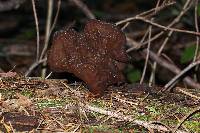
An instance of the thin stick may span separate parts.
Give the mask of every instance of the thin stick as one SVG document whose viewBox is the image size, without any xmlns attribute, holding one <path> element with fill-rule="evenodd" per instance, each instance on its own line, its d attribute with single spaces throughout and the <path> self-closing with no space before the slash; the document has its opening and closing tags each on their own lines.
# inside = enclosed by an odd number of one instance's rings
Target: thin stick
<svg viewBox="0 0 200 133">
<path fill-rule="evenodd" d="M 159 24 L 151 21 L 151 20 L 146 19 L 143 17 L 135 17 L 134 20 L 140 20 L 150 24 L 157 27 L 161 28 L 165 30 L 173 31 L 182 33 L 191 34 L 196 36 L 200 36 L 200 33 L 198 32 L 186 30 L 182 30 L 180 29 L 167 27 Z"/>
<path fill-rule="evenodd" d="M 44 78 L 47 79 L 51 76 L 53 72 L 51 72 Z"/>
<path fill-rule="evenodd" d="M 60 6 L 61 6 L 61 0 L 58 0 L 58 3 L 57 3 L 57 11 L 56 11 L 56 14 L 52 24 L 53 23 L 52 26 L 50 27 L 50 30 L 49 30 L 49 36 L 48 36 L 48 40 L 46 40 L 47 41 L 47 45 L 45 45 L 43 49 L 40 57 L 40 59 L 42 59 L 45 53 L 47 51 L 47 48 L 48 48 L 48 41 L 49 41 L 49 38 L 57 22 L 58 16 L 60 11 Z M 49 18 L 48 16 L 47 18 Z M 49 11 L 49 10 L 48 10 Z M 52 14 L 52 13 L 51 13 Z M 49 16 L 49 15 L 48 15 Z M 47 28 L 46 28 L 47 29 Z M 46 44 L 46 43 L 45 44 Z"/>
<path fill-rule="evenodd" d="M 183 93 L 183 94 L 195 99 L 200 100 L 200 97 L 192 94 L 193 93 L 188 92 L 182 88 L 180 87 L 175 87 L 175 90 L 178 92 Z"/>
<path fill-rule="evenodd" d="M 162 125 L 156 124 L 149 122 L 142 121 L 138 120 L 135 120 L 132 116 L 128 115 L 129 116 L 125 115 L 121 114 L 123 113 L 118 113 L 113 111 L 109 111 L 99 108 L 91 106 L 87 104 L 80 104 L 82 107 L 88 110 L 102 114 L 107 115 L 111 117 L 119 119 L 133 123 L 144 127 L 148 129 L 154 129 L 166 132 L 167 132 L 171 131 L 166 127 Z M 185 133 L 185 131 L 179 130 L 177 130 L 177 133 Z"/>
<path fill-rule="evenodd" d="M 36 28 L 37 40 L 36 53 L 36 61 L 40 60 L 39 59 L 39 51 L 40 43 L 39 30 L 39 24 L 36 10 L 35 4 L 35 0 L 32 0 L 32 4 L 34 16 Z"/>
<path fill-rule="evenodd" d="M 192 63 L 183 70 L 177 75 L 167 83 L 164 87 L 164 92 L 166 90 L 175 82 L 182 76 L 187 72 L 193 68 L 194 67 L 200 64 L 200 60 Z"/>
<path fill-rule="evenodd" d="M 46 58 L 44 57 L 43 57 L 46 51 L 48 46 L 44 47 L 39 59 L 40 60 L 37 60 L 31 65 L 27 71 L 26 70 L 25 76 L 29 76 L 32 71 L 33 69 L 34 71 L 34 68 L 41 64 L 41 63 L 46 62 Z M 54 28 L 57 21 L 58 16 L 59 14 L 61 2 L 61 0 L 59 0 L 58 3 L 57 8 L 56 15 L 54 19 L 53 23 L 49 32 L 49 37 L 51 33 L 52 33 L 53 29 Z"/>
<path fill-rule="evenodd" d="M 198 107 L 194 109 L 185 116 L 183 118 L 178 124 L 172 132 L 173 133 L 177 132 L 178 128 L 190 117 L 192 117 L 190 116 L 200 111 L 200 107 Z"/>
<path fill-rule="evenodd" d="M 147 53 L 145 63 L 145 65 L 146 67 L 148 62 L 147 57 L 149 60 L 149 53 L 151 41 L 150 42 L 151 36 L 151 32 L 152 26 L 149 26 L 149 28 L 148 32 L 147 31 L 144 36 L 140 42 L 143 42 L 146 37 L 145 37 L 147 33 L 149 34 L 149 36 L 147 48 Z M 158 0 L 155 8 L 155 11 L 156 13 L 160 4 L 160 0 Z M 149 85 L 151 85 L 153 83 L 154 79 L 154 77 L 152 77 L 152 74 L 149 80 Z M 152 70 L 152 73 L 155 72 L 153 68 Z M 144 76 L 146 75 L 141 74 Z"/>
<path fill-rule="evenodd" d="M 190 2 L 190 0 L 187 0 L 184 5 L 180 13 L 167 27 L 171 27 L 177 23 L 179 22 L 182 17 L 189 9 L 191 5 Z M 170 31 L 162 44 L 157 53 L 158 56 L 160 56 L 163 50 L 170 38 L 173 33 L 173 31 Z M 150 78 L 152 81 L 155 77 L 155 72 L 157 67 L 157 63 L 155 62 L 154 62 L 152 68 L 152 72 Z"/>
<path fill-rule="evenodd" d="M 51 34 L 57 22 L 60 10 L 61 4 L 62 1 L 60 0 L 58 0 L 56 13 L 53 23 L 50 30 L 50 34 Z"/>
<path fill-rule="evenodd" d="M 178 16 L 166 27 L 171 27 L 179 21 L 180 19 L 186 12 L 189 8 L 190 6 L 189 5 L 191 1 L 192 0 L 187 0 L 184 6 L 183 7 L 182 11 L 180 12 L 179 16 Z M 164 34 L 164 31 L 161 31 L 161 32 L 155 35 L 153 35 L 155 36 L 151 38 L 151 42 L 155 40 L 160 37 L 162 37 L 160 36 Z M 144 45 L 148 44 L 148 41 L 146 41 L 141 44 Z"/>
<path fill-rule="evenodd" d="M 161 66 L 167 69 L 175 74 L 178 74 L 182 71 L 174 64 L 169 62 L 158 56 L 154 52 L 150 51 L 149 54 L 150 58 L 154 61 L 155 61 Z M 200 88 L 200 84 L 196 82 L 191 78 L 188 76 L 184 78 L 183 81 L 190 86 L 194 88 Z M 143 50 L 142 52 L 143 58 L 146 57 L 147 51 L 148 50 Z M 135 46 L 135 43 L 137 43 L 136 46 L 140 46 L 141 44 L 138 42 L 134 41 L 133 45 Z M 129 49 L 126 51 L 127 53 L 130 52 Z"/>
<path fill-rule="evenodd" d="M 139 14 L 134 17 L 130 17 L 123 20 L 121 20 L 115 23 L 117 25 L 118 25 L 129 22 L 133 20 L 134 20 L 135 17 L 142 16 L 146 16 L 148 14 L 153 12 L 154 14 L 155 12 L 156 11 L 161 10 L 165 8 L 174 4 L 176 3 L 174 2 L 172 2 L 158 7 L 153 8 L 145 12 L 143 12 Z"/>
<path fill-rule="evenodd" d="M 198 17 L 198 0 L 196 0 L 195 5 L 195 26 L 196 32 L 199 32 Z M 196 40 L 196 46 L 194 60 L 192 61 L 195 61 L 198 56 L 199 44 L 199 38 L 197 35 Z"/>
<path fill-rule="evenodd" d="M 143 83 L 146 71 L 149 58 L 149 53 L 151 44 L 150 40 L 151 38 L 152 26 L 150 26 L 149 29 L 149 37 L 148 35 L 149 41 L 147 49 L 147 54 L 146 55 L 145 64 L 143 70 L 142 76 L 140 80 L 140 84 Z"/>
<path fill-rule="evenodd" d="M 191 3 L 191 0 L 187 0 L 183 7 L 183 8 L 180 13 L 167 27 L 171 27 L 180 21 L 180 20 L 185 13 L 189 10 L 191 6 L 190 1 Z M 169 39 L 173 33 L 173 31 L 170 31 L 167 36 L 163 43 L 158 51 L 157 55 L 158 53 L 159 57 L 162 52 Z"/>
<path fill-rule="evenodd" d="M 47 58 L 44 58 L 44 59 L 34 62 L 29 68 L 26 72 L 25 75 L 25 77 L 29 76 L 32 71 L 39 65 L 47 60 Z"/>
<path fill-rule="evenodd" d="M 43 54 L 46 52 L 43 52 L 47 50 L 45 49 L 47 49 L 50 36 L 50 31 L 52 18 L 53 8 L 53 0 L 49 0 L 48 2 L 48 6 L 47 17 L 46 24 L 45 39 L 44 45 L 40 58 L 43 58 Z M 45 78 L 46 74 L 46 68 L 43 68 L 42 70 L 41 77 L 44 78 Z M 45 62 L 43 62 L 43 66 L 44 66 L 48 63 Z"/>
<path fill-rule="evenodd" d="M 196 32 L 199 32 L 198 17 L 198 0 L 196 0 L 195 3 L 195 14 L 194 12 L 195 16 L 194 14 L 195 18 L 195 26 Z M 198 40 L 200 40 L 198 36 L 196 36 L 196 45 L 195 52 L 193 60 L 194 63 L 196 61 L 199 54 L 199 45 L 200 41 Z M 196 66 L 195 71 L 196 73 L 198 70 L 199 66 Z M 194 74 L 194 79 L 198 80 L 197 79 L 197 74 Z"/>
<path fill-rule="evenodd" d="M 51 23 L 52 19 L 53 7 L 53 0 L 48 0 L 48 7 L 47 11 L 48 9 L 47 14 L 46 25 L 45 34 L 45 38 L 44 47 L 42 52 L 40 58 L 43 58 L 44 54 L 44 52 L 43 51 L 47 48 L 49 40 L 50 34 Z"/>
<path fill-rule="evenodd" d="M 121 28 L 122 32 L 124 30 L 129 26 L 130 22 L 128 22 Z"/>
<path fill-rule="evenodd" d="M 176 74 L 182 73 L 181 72 L 181 70 L 176 66 L 175 65 L 168 62 L 161 58 L 151 51 L 150 52 L 150 58 L 157 62 L 158 64 L 166 68 L 172 72 Z M 195 82 L 195 81 L 188 76 L 189 77 L 186 77 L 182 80 L 185 82 L 190 86 L 194 88 L 200 88 L 200 84 Z M 144 50 L 145 55 L 146 54 L 146 50 Z"/>
</svg>

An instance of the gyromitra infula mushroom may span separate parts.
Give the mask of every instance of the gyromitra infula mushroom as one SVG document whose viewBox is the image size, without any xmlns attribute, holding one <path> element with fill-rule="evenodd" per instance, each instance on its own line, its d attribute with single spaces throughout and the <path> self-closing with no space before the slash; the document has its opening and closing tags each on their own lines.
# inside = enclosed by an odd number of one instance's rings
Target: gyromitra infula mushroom
<svg viewBox="0 0 200 133">
<path fill-rule="evenodd" d="M 66 28 L 55 33 L 53 38 L 53 42 L 49 52 L 48 59 L 48 63 L 50 67 L 53 71 L 60 72 L 67 72 L 72 73 L 79 78 L 85 82 L 88 86 L 90 91 L 96 96 L 100 96 L 108 86 L 119 83 L 124 82 L 124 77 L 120 66 L 122 66 L 121 64 L 128 62 L 128 57 L 126 53 L 125 48 L 126 39 L 124 34 L 115 26 L 111 24 L 97 20 L 89 20 L 86 24 L 84 29 L 82 32 L 78 32 L 71 28 Z"/>
</svg>

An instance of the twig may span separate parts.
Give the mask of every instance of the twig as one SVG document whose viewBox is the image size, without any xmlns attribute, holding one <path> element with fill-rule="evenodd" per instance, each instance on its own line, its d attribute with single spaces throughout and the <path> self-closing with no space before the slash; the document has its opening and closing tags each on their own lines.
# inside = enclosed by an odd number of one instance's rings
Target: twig
<svg viewBox="0 0 200 133">
<path fill-rule="evenodd" d="M 156 55 L 154 52 L 150 51 L 149 50 L 149 55 L 151 59 L 157 62 L 158 64 L 174 73 L 175 74 L 179 74 L 181 71 L 176 65 L 171 63 Z M 196 82 L 191 78 L 188 76 L 184 78 L 183 81 L 190 86 L 194 88 L 200 88 L 200 84 Z M 142 52 L 143 56 L 143 58 L 145 58 L 147 53 L 147 50 L 143 50 Z M 142 45 L 138 42 L 134 41 L 133 45 L 139 46 Z M 125 52 L 132 52 L 130 51 L 129 50 L 129 49 Z"/>
<path fill-rule="evenodd" d="M 158 8 L 160 4 L 160 0 L 158 0 L 155 8 L 157 9 L 155 11 L 159 10 L 156 8 Z"/>
<path fill-rule="evenodd" d="M 177 66 L 166 61 L 160 57 L 155 54 L 154 52 L 150 51 L 150 58 L 157 62 L 158 64 L 166 68 L 172 72 L 176 74 L 182 73 L 181 72 L 181 71 Z M 194 88 L 200 88 L 200 84 L 196 82 L 188 76 L 184 78 L 183 81 L 185 82 L 190 86 Z M 143 52 L 145 55 L 147 51 L 145 50 Z"/>
<path fill-rule="evenodd" d="M 111 117 L 119 119 L 133 123 L 144 127 L 148 129 L 155 129 L 160 131 L 169 132 L 169 129 L 162 125 L 154 124 L 150 122 L 140 121 L 142 120 L 136 120 L 129 115 L 124 115 L 120 113 L 117 113 L 113 111 L 109 111 L 99 108 L 91 106 L 87 104 L 85 105 L 86 104 L 82 104 L 81 106 L 86 109 L 91 111 L 106 115 Z M 185 131 L 179 130 L 178 129 L 177 133 L 185 133 Z"/>
<path fill-rule="evenodd" d="M 62 129 L 65 131 L 67 130 L 64 124 L 55 118 L 56 117 L 50 116 L 51 120 L 52 118 L 54 122 L 55 121 L 61 128 Z"/>
<path fill-rule="evenodd" d="M 182 33 L 191 34 L 196 36 L 200 36 L 200 33 L 198 32 L 186 30 L 182 30 L 180 29 L 167 27 L 159 24 L 151 21 L 151 20 L 146 19 L 143 17 L 135 17 L 134 21 L 135 20 L 140 20 L 150 24 L 157 27 L 161 28 L 165 30 L 173 31 Z"/>
<path fill-rule="evenodd" d="M 46 26 L 46 35 L 48 31 L 48 35 L 49 36 L 45 35 L 45 43 L 44 47 L 40 56 L 40 60 L 41 59 L 43 58 L 46 51 L 47 51 L 49 38 L 50 37 L 53 30 L 56 24 L 60 10 L 61 2 L 61 0 L 58 0 L 57 7 L 57 9 L 55 17 L 53 21 L 52 27 L 49 21 L 51 21 L 52 13 L 52 9 L 53 11 L 52 7 L 53 9 L 52 5 L 53 7 L 52 3 L 49 3 L 48 10 L 47 21 L 48 19 Z M 48 24 L 48 28 L 47 26 Z"/>
<path fill-rule="evenodd" d="M 172 2 L 158 7 L 153 8 L 145 12 L 143 12 L 139 14 L 134 17 L 130 17 L 123 20 L 121 20 L 115 23 L 117 25 L 118 25 L 129 22 L 133 20 L 135 20 L 136 17 L 143 16 L 147 16 L 148 13 L 148 16 L 152 16 L 150 15 L 149 14 L 153 12 L 153 16 L 155 13 L 155 11 L 161 10 L 165 8 L 174 4 L 176 3 L 174 2 Z"/>
<path fill-rule="evenodd" d="M 34 16 L 36 28 L 37 40 L 36 53 L 36 61 L 40 60 L 39 59 L 39 50 L 40 44 L 39 31 L 39 24 L 36 10 L 35 4 L 35 0 L 32 0 L 32 4 Z"/>
<path fill-rule="evenodd" d="M 47 50 L 48 45 L 45 45 L 40 56 L 39 60 L 36 60 L 30 67 L 27 71 L 26 70 L 25 76 L 28 76 L 35 67 L 38 67 L 36 66 L 42 63 L 47 61 L 46 60 L 45 57 L 43 57 L 45 53 Z M 54 28 L 57 21 L 58 16 L 59 14 L 61 2 L 61 0 L 58 0 L 57 8 L 56 15 L 54 19 L 53 23 L 49 31 L 49 36 L 48 36 L 49 38 Z M 49 41 L 48 39 L 47 43 Z"/>
<path fill-rule="evenodd" d="M 190 133 L 189 129 L 184 126 L 186 125 L 182 125 L 183 129 L 189 133 Z M 178 121 L 179 124 L 180 120 L 178 116 L 179 115 L 174 114 L 173 115 Z"/>
<path fill-rule="evenodd" d="M 57 22 L 59 13 L 60 12 L 61 2 L 63 1 L 59 0 L 58 0 L 57 4 L 57 8 L 55 17 L 52 25 L 50 31 L 50 36 Z"/>
<path fill-rule="evenodd" d="M 188 0 L 187 0 L 184 5 L 180 13 L 167 27 L 171 27 L 180 21 L 180 20 L 184 14 L 188 11 L 191 6 L 190 2 L 192 1 Z M 173 31 L 170 31 L 165 39 L 162 44 L 157 53 L 158 56 L 160 56 L 163 50 L 170 38 L 173 33 Z M 152 68 L 152 72 L 150 78 L 151 79 L 153 79 L 155 75 L 155 72 L 157 67 L 157 63 L 155 62 L 154 61 Z M 163 30 L 162 32 L 164 33 Z"/>
<path fill-rule="evenodd" d="M 183 70 L 177 75 L 167 83 L 164 87 L 164 92 L 166 90 L 176 81 L 187 72 L 190 70 L 194 67 L 200 64 L 200 60 L 197 61 L 192 63 Z M 198 89 L 200 89 L 199 87 Z"/>
<path fill-rule="evenodd" d="M 194 14 L 195 19 L 194 17 L 195 21 L 195 26 L 196 32 L 199 32 L 198 17 L 198 7 L 199 9 L 198 5 L 198 1 L 200 0 L 196 0 L 195 3 L 195 14 L 194 12 L 195 16 Z M 196 45 L 195 52 L 193 60 L 194 63 L 196 61 L 199 55 L 199 49 L 200 39 L 197 35 L 196 38 Z M 196 66 L 195 68 L 195 72 L 197 72 L 199 67 L 200 66 Z M 197 80 L 197 74 L 194 74 L 194 79 Z"/>
<path fill-rule="evenodd" d="M 86 16 L 91 19 L 95 19 L 95 15 L 90 11 L 86 4 L 85 4 L 80 0 L 69 0 L 72 2 L 83 11 Z"/>
<path fill-rule="evenodd" d="M 114 98 L 118 101 L 124 104 L 124 103 L 131 104 L 129 105 L 136 107 L 134 106 L 138 106 L 138 103 L 130 101 L 129 101 L 125 99 L 120 98 L 120 96 L 116 95 L 111 97 Z"/>
<path fill-rule="evenodd" d="M 46 61 L 47 59 L 48 58 L 44 58 L 44 59 L 37 61 L 31 65 L 27 71 L 26 70 L 25 77 L 29 76 L 32 71 L 40 64 Z"/>
<path fill-rule="evenodd" d="M 147 51 L 146 57 L 147 56 L 146 58 L 148 57 L 149 59 L 149 53 L 151 41 L 150 42 L 151 36 L 151 30 L 148 30 L 148 32 L 147 31 L 140 42 L 143 42 L 145 40 L 147 33 L 149 34 L 148 42 Z M 155 69 L 152 69 L 152 71 L 151 75 L 149 79 L 149 85 L 150 85 L 154 82 L 155 74 Z M 156 5 L 156 9 L 155 12 L 157 12 L 157 8 L 159 7 L 160 1 L 161 0 L 158 0 Z M 146 59 L 145 62 L 145 66 L 147 66 L 148 60 Z M 148 26 L 151 28 L 152 28 L 152 26 Z M 142 76 L 145 76 L 143 73 Z M 144 77 L 143 78 L 144 80 Z M 140 82 L 141 84 L 141 81 Z"/>
<path fill-rule="evenodd" d="M 180 13 L 167 27 L 171 27 L 179 21 L 180 19 L 186 12 L 190 7 L 189 5 L 192 5 L 190 4 L 191 0 L 187 0 L 184 6 L 183 7 L 182 11 Z M 155 35 L 154 34 L 154 38 L 153 36 L 150 41 L 152 42 L 153 41 L 160 37 L 162 37 L 160 36 L 164 34 L 164 31 L 161 31 L 161 32 Z M 144 41 L 146 42 L 143 42 L 141 46 L 144 45 L 148 44 L 148 41 Z"/>
<path fill-rule="evenodd" d="M 44 78 L 47 79 L 51 76 L 53 72 L 51 72 Z"/>
<path fill-rule="evenodd" d="M 149 27 L 149 33 L 148 31 L 149 35 L 148 37 L 149 39 L 149 44 L 148 42 L 147 52 L 146 56 L 145 63 L 143 70 L 142 76 L 140 80 L 140 84 L 144 82 L 143 81 L 145 76 L 146 71 L 149 58 L 149 53 L 151 44 L 150 40 L 151 38 L 152 26 Z"/>
<path fill-rule="evenodd" d="M 200 111 L 200 107 L 198 107 L 194 109 L 184 117 L 183 118 L 174 129 L 172 132 L 173 133 L 177 132 L 178 128 L 190 117 L 192 117 L 190 116 Z"/>
<path fill-rule="evenodd" d="M 186 95 L 196 99 L 200 100 L 200 97 L 199 97 L 188 92 L 179 87 L 176 87 L 175 90 Z"/>
<path fill-rule="evenodd" d="M 149 36 L 148 41 L 147 52 L 146 56 L 145 65 L 143 70 L 142 77 L 140 81 L 141 84 L 143 82 L 146 70 L 149 57 L 149 52 L 151 41 L 150 42 L 151 36 L 151 31 L 152 27 L 150 24 L 149 29 L 148 31 L 147 29 L 147 31 L 144 35 L 140 42 L 141 44 L 145 39 L 148 34 Z M 155 8 L 155 12 L 157 12 L 160 2 L 160 0 L 158 0 Z M 152 79 L 151 81 L 152 77 L 150 77 L 150 79 L 149 83 L 151 83 Z M 132 48 L 131 50 L 133 50 Z"/>
<path fill-rule="evenodd" d="M 44 46 L 41 54 L 40 59 L 43 58 L 45 52 L 48 46 L 48 44 L 50 36 L 50 31 L 52 18 L 53 8 L 53 0 L 49 0 L 48 2 L 48 6 L 47 17 L 46 24 L 45 39 Z M 44 78 L 45 78 L 46 74 L 46 68 L 43 68 L 41 73 L 41 77 Z M 47 63 L 48 62 L 43 62 L 43 66 L 45 66 Z"/>
<path fill-rule="evenodd" d="M 130 22 L 128 22 L 121 28 L 122 32 L 124 30 L 129 26 Z"/>
<path fill-rule="evenodd" d="M 44 47 L 40 57 L 40 59 L 43 58 L 44 54 L 44 50 L 45 52 L 48 45 L 50 34 L 51 23 L 52 19 L 53 7 L 53 0 L 49 0 L 48 3 L 47 19 L 46 22 L 45 37 Z"/>
<path fill-rule="evenodd" d="M 72 133 L 76 133 L 76 131 L 80 128 L 81 124 L 79 124 L 73 131 Z"/>
</svg>

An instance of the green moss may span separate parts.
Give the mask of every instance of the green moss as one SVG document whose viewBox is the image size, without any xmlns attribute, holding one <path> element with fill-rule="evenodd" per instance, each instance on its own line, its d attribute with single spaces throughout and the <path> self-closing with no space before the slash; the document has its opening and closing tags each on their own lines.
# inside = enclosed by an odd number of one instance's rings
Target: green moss
<svg viewBox="0 0 200 133">
<path fill-rule="evenodd" d="M 65 104 L 65 100 L 63 100 L 57 99 L 59 100 L 55 99 L 44 99 L 39 101 L 35 104 L 39 107 L 37 108 L 43 109 L 41 108 L 52 107 L 63 107 Z"/>
<path fill-rule="evenodd" d="M 23 29 L 20 34 L 19 34 L 17 38 L 20 39 L 31 39 L 35 37 L 36 36 L 36 32 L 34 28 L 26 28 L 28 29 Z"/>
<path fill-rule="evenodd" d="M 23 95 L 30 98 L 34 96 L 34 93 L 32 91 L 26 90 L 22 90 L 21 93 Z"/>
<path fill-rule="evenodd" d="M 98 107 L 103 107 L 101 108 L 105 107 L 105 102 L 102 100 L 96 100 L 91 103 L 91 104 Z"/>
<path fill-rule="evenodd" d="M 186 47 L 183 52 L 181 56 L 181 60 L 180 60 L 182 64 L 190 62 L 194 57 L 195 53 L 196 45 L 194 44 L 189 47 Z"/>
<path fill-rule="evenodd" d="M 176 113 L 187 113 L 191 111 L 191 108 L 185 107 L 178 107 L 176 111 Z"/>
<path fill-rule="evenodd" d="M 1 88 L 0 91 L 0 92 L 2 96 L 3 97 L 7 99 L 9 99 L 13 98 L 14 95 L 15 97 L 16 90 L 10 90 L 7 88 L 3 89 L 5 88 Z"/>
<path fill-rule="evenodd" d="M 185 121 L 184 124 L 186 127 L 187 128 L 191 130 L 189 131 L 196 132 L 200 132 L 200 121 Z"/>
<path fill-rule="evenodd" d="M 161 114 L 161 110 L 158 110 L 156 106 L 148 106 L 147 108 L 151 115 L 156 116 L 156 115 L 160 115 Z"/>
<path fill-rule="evenodd" d="M 153 119 L 152 116 L 148 115 L 144 114 L 146 115 L 139 115 L 138 114 L 137 119 L 144 121 L 149 121 Z"/>
</svg>

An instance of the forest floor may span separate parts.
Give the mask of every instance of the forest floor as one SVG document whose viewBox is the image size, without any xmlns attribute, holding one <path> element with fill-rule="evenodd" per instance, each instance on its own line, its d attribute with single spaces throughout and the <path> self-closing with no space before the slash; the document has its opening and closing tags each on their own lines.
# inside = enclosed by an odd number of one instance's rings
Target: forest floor
<svg viewBox="0 0 200 133">
<path fill-rule="evenodd" d="M 200 87 L 196 87 L 192 86 L 192 89 L 186 87 L 200 82 L 200 70 L 190 68 L 190 72 L 178 75 L 192 64 L 200 59 L 198 52 L 200 36 L 199 31 L 200 5 L 198 0 L 196 2 L 189 0 L 182 1 L 166 0 L 165 1 L 125 0 L 121 1 L 105 0 L 94 1 L 90 0 L 76 4 L 77 0 L 63 1 L 59 0 L 50 6 L 50 1 L 37 1 L 35 4 L 28 1 L 22 5 L 17 9 L 4 12 L 0 11 L 0 119 L 0 132 L 54 132 L 58 133 L 67 132 L 73 133 L 77 132 L 104 133 L 151 132 L 177 132 L 182 133 L 189 132 L 200 133 Z M 125 72 L 125 76 L 130 83 L 142 81 L 142 74 L 144 71 L 144 83 L 148 83 L 150 74 L 156 78 L 151 80 L 158 86 L 149 87 L 144 84 L 122 84 L 119 86 L 111 86 L 101 98 L 91 98 L 86 85 L 80 82 L 71 83 L 69 76 L 64 75 L 69 81 L 57 78 L 51 75 L 54 79 L 44 79 L 40 77 L 43 70 L 50 72 L 45 60 L 46 56 L 40 55 L 42 59 L 38 62 L 36 54 L 46 50 L 45 41 L 49 40 L 48 48 L 52 43 L 52 37 L 55 31 L 62 29 L 62 27 L 75 27 L 76 30 L 81 31 L 87 20 L 95 18 L 115 24 L 124 32 L 127 37 L 127 51 L 131 59 Z M 165 85 L 177 75 L 180 76 L 176 81 L 175 87 L 171 92 L 163 90 L 161 85 Z M 189 83 L 181 80 L 189 77 Z M 26 77 L 18 75 L 17 73 L 28 76 L 33 77 Z M 38 22 L 39 31 L 35 26 Z M 155 56 L 148 55 L 148 51 Z"/>
<path fill-rule="evenodd" d="M 187 89 L 187 92 L 182 88 L 177 87 L 173 93 L 166 92 L 158 93 L 163 87 L 148 87 L 145 85 L 137 85 L 125 84 L 119 87 L 112 87 L 100 98 L 94 98 L 88 97 L 89 92 L 82 83 L 77 83 L 69 84 L 66 80 L 31 78 L 27 78 L 20 76 L 12 75 L 13 72 L 0 78 L 0 109 L 1 107 L 0 116 L 0 130 L 4 132 L 26 131 L 39 132 L 96 132 L 102 133 L 119 132 L 147 132 L 151 131 L 162 132 L 167 132 L 174 131 L 179 125 L 178 132 L 200 132 L 200 115 L 199 111 L 200 101 L 200 93 L 193 90 Z"/>
</svg>

